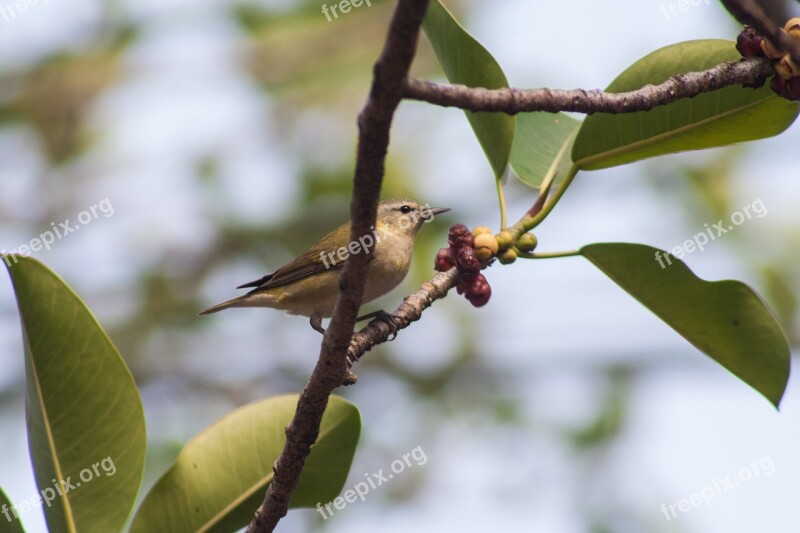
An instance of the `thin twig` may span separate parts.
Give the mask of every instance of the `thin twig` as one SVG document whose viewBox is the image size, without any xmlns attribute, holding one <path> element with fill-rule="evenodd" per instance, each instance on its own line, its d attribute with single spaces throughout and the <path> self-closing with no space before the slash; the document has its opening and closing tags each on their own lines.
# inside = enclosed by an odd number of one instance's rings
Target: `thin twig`
<svg viewBox="0 0 800 533">
<path fill-rule="evenodd" d="M 347 356 L 349 367 L 353 365 L 367 352 L 377 345 L 387 341 L 396 332 L 409 326 L 421 317 L 424 311 L 432 305 L 434 301 L 445 297 L 450 289 L 455 286 L 458 279 L 457 269 L 453 268 L 448 271 L 438 273 L 430 280 L 423 283 L 419 290 L 404 299 L 403 303 L 392 313 L 393 321 L 396 327 L 392 328 L 384 320 L 375 319 L 352 337 Z"/>
<path fill-rule="evenodd" d="M 764 57 L 723 63 L 702 72 L 692 72 L 675 76 L 658 85 L 648 85 L 637 90 L 619 93 L 610 93 L 597 90 L 519 89 L 515 88 L 489 89 L 443 84 L 412 78 L 405 81 L 405 97 L 447 107 L 455 107 L 475 112 L 501 112 L 509 114 L 538 111 L 553 112 L 569 111 L 590 114 L 601 112 L 606 113 L 624 113 L 647 110 L 682 99 L 734 85 L 757 85 L 775 72 L 771 61 Z"/>
</svg>

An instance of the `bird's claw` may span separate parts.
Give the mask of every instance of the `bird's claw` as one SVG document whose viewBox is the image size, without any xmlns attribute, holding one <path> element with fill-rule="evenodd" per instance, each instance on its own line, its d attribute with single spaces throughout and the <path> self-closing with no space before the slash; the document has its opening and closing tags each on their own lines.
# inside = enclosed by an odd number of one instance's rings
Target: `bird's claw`
<svg viewBox="0 0 800 533">
<path fill-rule="evenodd" d="M 379 320 L 385 323 L 390 328 L 391 336 L 388 341 L 394 340 L 397 336 L 399 330 L 397 325 L 395 321 L 395 316 L 385 311 L 382 310 L 375 313 L 374 320 Z"/>
</svg>

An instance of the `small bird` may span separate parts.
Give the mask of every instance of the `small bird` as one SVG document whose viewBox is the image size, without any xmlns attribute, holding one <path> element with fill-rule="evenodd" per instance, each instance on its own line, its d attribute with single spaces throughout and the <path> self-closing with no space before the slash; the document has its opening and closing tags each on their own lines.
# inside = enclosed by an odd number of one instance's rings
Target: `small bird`
<svg viewBox="0 0 800 533">
<path fill-rule="evenodd" d="M 199 314 L 206 315 L 233 307 L 267 307 L 286 311 L 291 314 L 309 316 L 313 328 L 322 333 L 321 318 L 332 316 L 339 289 L 339 275 L 345 261 L 350 255 L 360 253 L 373 254 L 368 267 L 362 303 L 367 303 L 391 291 L 406 277 L 411 263 L 414 241 L 422 225 L 450 208 L 432 208 L 407 199 L 393 199 L 379 202 L 375 226 L 371 226 L 372 232 L 348 243 L 351 225 L 348 221 L 324 237 L 307 251 L 292 261 L 259 279 L 241 285 L 236 288 L 254 288 L 247 293 L 204 310 Z"/>
</svg>

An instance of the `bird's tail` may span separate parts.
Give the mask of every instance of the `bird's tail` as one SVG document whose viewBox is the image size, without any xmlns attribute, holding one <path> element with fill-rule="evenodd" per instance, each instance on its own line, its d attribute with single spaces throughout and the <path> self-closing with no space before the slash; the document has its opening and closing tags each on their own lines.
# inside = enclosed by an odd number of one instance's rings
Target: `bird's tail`
<svg viewBox="0 0 800 533">
<path fill-rule="evenodd" d="M 233 307 L 246 307 L 249 305 L 244 301 L 248 295 L 244 295 L 237 297 L 213 306 L 199 313 L 199 315 L 207 315 L 215 313 L 220 311 L 226 309 Z"/>
</svg>

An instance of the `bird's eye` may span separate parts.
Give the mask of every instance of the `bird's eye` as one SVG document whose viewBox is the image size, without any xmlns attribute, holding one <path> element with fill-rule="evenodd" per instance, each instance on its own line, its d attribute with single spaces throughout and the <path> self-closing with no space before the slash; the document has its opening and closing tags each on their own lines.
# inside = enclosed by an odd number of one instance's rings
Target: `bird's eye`
<svg viewBox="0 0 800 533">
<path fill-rule="evenodd" d="M 400 208 L 400 212 L 404 214 L 406 214 L 412 211 L 412 208 L 408 205 L 404 205 Z"/>
</svg>

